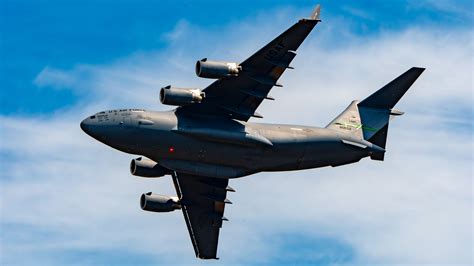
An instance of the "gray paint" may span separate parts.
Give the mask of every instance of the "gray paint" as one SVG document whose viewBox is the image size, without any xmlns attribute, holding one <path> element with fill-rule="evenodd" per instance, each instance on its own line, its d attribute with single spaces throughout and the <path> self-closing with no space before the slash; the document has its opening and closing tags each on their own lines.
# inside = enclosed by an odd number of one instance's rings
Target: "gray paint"
<svg viewBox="0 0 474 266">
<path fill-rule="evenodd" d="M 365 157 L 383 161 L 390 118 L 404 113 L 393 108 L 422 72 L 423 68 L 412 68 L 361 102 L 353 101 L 343 112 L 324 128 L 295 125 L 284 125 L 247 122 L 252 117 L 262 117 L 255 111 L 263 100 L 272 98 L 268 94 L 272 86 L 281 86 L 277 81 L 296 55 L 296 50 L 318 22 L 320 10 L 318 6 L 312 13 L 309 19 L 302 19 L 239 65 L 203 60 L 198 62 L 196 69 L 198 76 L 220 78 L 203 90 L 175 89 L 169 86 L 162 89 L 161 101 L 166 104 L 181 105 L 173 111 L 162 112 L 136 109 L 111 110 L 100 112 L 81 121 L 81 128 L 90 136 L 111 147 L 124 152 L 147 157 L 131 160 L 131 173 L 138 176 L 155 177 L 171 174 L 178 198 L 148 193 L 141 196 L 141 207 L 147 211 L 166 212 L 181 208 L 196 256 L 203 259 L 216 259 L 219 233 L 222 224 L 225 205 L 231 203 L 226 197 L 228 191 L 235 191 L 228 186 L 229 179 L 242 177 L 260 172 L 287 171 L 351 164 Z"/>
<path fill-rule="evenodd" d="M 192 169 L 201 169 L 210 173 L 218 171 L 214 174 L 204 174 L 211 177 L 233 178 L 264 171 L 276 171 L 295 170 L 343 164 L 356 161 L 378 150 L 372 144 L 351 135 L 341 133 L 331 129 L 304 126 L 267 124 L 246 122 L 210 117 L 191 118 L 178 115 L 174 112 L 136 111 L 128 111 L 114 110 L 96 114 L 96 118 L 87 118 L 80 125 L 86 133 L 100 141 L 116 149 L 129 153 L 143 155 L 163 166 L 177 166 L 175 170 L 179 169 L 188 173 L 199 174 Z M 367 146 L 367 148 L 344 144 L 341 140 L 347 140 Z M 141 120 L 152 121 L 148 124 L 141 124 Z M 235 169 L 231 175 L 230 169 Z"/>
</svg>

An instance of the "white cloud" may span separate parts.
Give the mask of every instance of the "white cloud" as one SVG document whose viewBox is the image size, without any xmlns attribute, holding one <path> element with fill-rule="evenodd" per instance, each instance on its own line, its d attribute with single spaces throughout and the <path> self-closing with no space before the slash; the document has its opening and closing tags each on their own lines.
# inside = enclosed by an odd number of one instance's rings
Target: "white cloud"
<svg viewBox="0 0 474 266">
<path fill-rule="evenodd" d="M 273 94 L 278 101 L 264 103 L 260 110 L 266 117 L 263 122 L 299 123 L 324 126 L 354 98 L 363 98 L 413 65 L 428 68 L 400 104 L 400 109 L 408 113 L 391 125 L 386 161 L 382 163 L 366 160 L 350 166 L 281 173 L 263 173 L 230 182 L 239 191 L 228 196 L 235 203 L 227 208 L 226 215 L 232 222 L 223 226 L 219 251 L 223 263 L 265 262 L 293 251 L 280 249 L 281 241 L 276 241 L 274 236 L 297 232 L 312 238 L 330 238 L 350 246 L 354 253 L 353 262 L 362 264 L 425 263 L 472 263 L 472 57 L 472 32 L 468 30 L 449 31 L 414 28 L 367 37 L 343 36 L 344 44 L 330 45 L 341 39 L 337 33 L 346 31 L 342 22 L 320 24 L 301 48 L 294 64 L 297 70 L 289 71 L 281 78 L 285 88 L 275 88 Z M 3 260 L 7 263 L 54 263 L 55 259 L 41 254 L 54 254 L 60 250 L 124 250 L 160 261 L 194 263 L 191 245 L 180 212 L 158 215 L 141 211 L 138 206 L 139 194 L 149 191 L 174 194 L 170 178 L 150 180 L 133 177 L 128 174 L 128 163 L 133 156 L 120 153 L 98 143 L 81 132 L 78 124 L 82 118 L 95 111 L 129 106 L 163 110 L 169 109 L 158 104 L 157 88 L 170 83 L 177 86 L 206 86 L 211 81 L 195 79 L 193 65 L 195 60 L 205 56 L 212 58 L 242 60 L 275 35 L 295 17 L 282 10 L 272 23 L 266 15 L 230 25 L 218 32 L 207 31 L 187 22 L 180 22 L 174 31 L 164 37 L 173 40 L 167 49 L 154 52 L 139 52 L 106 65 L 79 64 L 68 71 L 47 66 L 38 76 L 35 82 L 39 86 L 74 89 L 83 99 L 77 105 L 48 117 L 0 117 L 2 159 L 1 200 L 2 231 L 11 231 L 1 236 Z M 467 111 L 467 115 L 446 109 L 454 107 Z M 329 256 L 318 250 L 313 250 L 315 256 Z M 21 256 L 23 250 L 32 256 Z"/>
<path fill-rule="evenodd" d="M 34 84 L 41 87 L 46 86 L 53 87 L 51 88 L 61 89 L 69 87 L 73 85 L 75 81 L 73 79 L 74 76 L 67 73 L 63 71 L 55 69 L 52 69 L 48 67 L 45 67 L 38 75 L 34 80 Z"/>
<path fill-rule="evenodd" d="M 472 18 L 473 14 L 473 8 L 472 10 L 473 4 L 469 1 L 456 1 L 454 4 L 453 1 L 447 0 L 424 0 L 420 1 L 414 2 L 409 2 L 407 6 L 412 6 L 416 9 L 417 8 L 426 8 L 447 13 L 455 14 L 455 15 L 467 18 Z"/>
</svg>

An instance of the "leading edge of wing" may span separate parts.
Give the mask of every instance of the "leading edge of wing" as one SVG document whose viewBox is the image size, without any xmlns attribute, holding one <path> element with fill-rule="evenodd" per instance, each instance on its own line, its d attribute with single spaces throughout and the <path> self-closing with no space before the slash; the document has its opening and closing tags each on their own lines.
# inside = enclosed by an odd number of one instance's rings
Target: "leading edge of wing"
<svg viewBox="0 0 474 266">
<path fill-rule="evenodd" d="M 259 50 L 244 61 L 240 64 L 245 70 L 245 66 L 249 67 L 250 64 L 253 64 L 255 59 L 266 59 L 265 61 L 271 62 L 271 59 L 278 57 L 282 57 L 288 51 L 296 51 L 312 30 L 317 23 L 321 21 L 319 18 L 321 8 L 319 3 L 311 14 L 309 18 L 305 18 L 301 19 L 296 23 Z M 281 43 L 284 39 L 285 43 L 283 47 L 282 47 Z"/>
<path fill-rule="evenodd" d="M 301 19 L 293 25 L 240 64 L 242 71 L 239 75 L 224 78 L 216 80 L 203 90 L 207 94 L 201 103 L 180 107 L 179 110 L 187 113 L 198 114 L 202 114 L 214 116 L 228 116 L 241 121 L 247 121 L 252 117 L 263 117 L 255 111 L 264 99 L 274 99 L 268 94 L 273 86 L 282 86 L 276 82 L 287 68 L 292 68 L 290 64 L 296 55 L 296 51 L 312 30 L 319 21 L 320 13 L 320 6 L 317 6 L 309 18 Z"/>
<path fill-rule="evenodd" d="M 195 253 L 197 258 L 206 259 L 217 259 L 217 251 L 219 232 L 222 225 L 222 221 L 227 219 L 223 216 L 225 204 L 231 203 L 226 197 L 227 191 L 235 191 L 228 186 L 228 179 L 221 179 L 190 175 L 174 172 L 172 175 L 174 185 L 181 203 L 183 214 Z"/>
</svg>

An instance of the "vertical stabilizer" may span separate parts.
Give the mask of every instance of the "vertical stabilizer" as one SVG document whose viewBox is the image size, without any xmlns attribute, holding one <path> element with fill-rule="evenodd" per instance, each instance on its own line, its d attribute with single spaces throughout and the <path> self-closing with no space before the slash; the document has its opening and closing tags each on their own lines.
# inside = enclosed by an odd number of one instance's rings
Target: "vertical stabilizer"
<svg viewBox="0 0 474 266">
<path fill-rule="evenodd" d="M 403 115 L 401 111 L 394 109 L 394 107 L 401 98 L 421 74 L 425 68 L 413 67 L 368 97 L 360 102 L 354 101 L 337 117 L 326 127 L 346 134 L 350 134 L 357 138 L 364 139 L 382 148 L 385 148 L 388 131 L 389 122 L 392 117 Z M 383 154 L 372 157 L 375 160 L 383 160 Z"/>
<path fill-rule="evenodd" d="M 358 107 L 358 101 L 352 101 L 350 105 L 338 116 L 325 127 L 348 134 L 352 135 L 357 138 L 363 139 L 362 125 Z"/>
<path fill-rule="evenodd" d="M 381 140 L 383 135 L 385 139 L 387 135 L 389 121 L 391 117 L 403 115 L 401 111 L 394 109 L 394 107 L 425 69 L 417 67 L 413 67 L 362 101 L 358 105 L 359 111 L 363 128 L 363 135 L 366 140 L 376 139 L 378 143 L 373 143 L 385 148 L 386 140 Z M 380 131 L 385 131 L 385 134 L 376 134 Z"/>
</svg>

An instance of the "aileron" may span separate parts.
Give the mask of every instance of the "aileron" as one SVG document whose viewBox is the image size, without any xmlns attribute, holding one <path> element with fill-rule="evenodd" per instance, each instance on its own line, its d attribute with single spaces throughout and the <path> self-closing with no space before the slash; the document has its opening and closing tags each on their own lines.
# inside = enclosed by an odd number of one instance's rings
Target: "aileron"
<svg viewBox="0 0 474 266">
<path fill-rule="evenodd" d="M 277 82 L 286 69 L 293 69 L 290 64 L 296 55 L 296 51 L 301 44 L 319 21 L 320 8 L 318 6 L 313 12 L 310 18 L 300 20 L 288 29 L 244 61 L 239 64 L 234 63 L 218 62 L 207 63 L 211 67 L 216 66 L 203 77 L 212 77 L 212 75 L 221 75 L 220 78 L 203 90 L 205 97 L 199 104 L 182 106 L 178 108 L 180 112 L 208 115 L 231 115 L 232 118 L 244 121 L 248 121 L 251 117 L 262 118 L 256 111 L 256 110 L 264 99 L 274 100 L 272 96 L 267 96 L 272 87 L 283 87 Z M 196 73 L 201 73 L 201 69 L 206 61 L 198 61 L 199 69 Z"/>
<path fill-rule="evenodd" d="M 201 59 L 196 64 L 196 73 L 199 77 L 218 79 L 205 89 L 165 87 L 160 90 L 160 101 L 164 104 L 179 106 L 177 109 L 165 112 L 147 111 L 140 109 L 123 109 L 100 112 L 83 120 L 80 126 L 88 135 L 120 151 L 143 156 L 132 160 L 130 164 L 130 174 L 153 179 L 171 174 L 177 197 L 144 192 L 140 198 L 140 207 L 146 211 L 164 213 L 181 209 L 196 257 L 203 259 L 216 259 L 220 230 L 224 222 L 229 220 L 223 215 L 227 204 L 233 204 L 227 197 L 227 192 L 236 192 L 229 184 L 229 179 L 242 177 L 261 172 L 299 170 L 331 166 L 335 167 L 357 162 L 363 158 L 381 161 L 385 159 L 388 129 L 391 119 L 404 113 L 393 108 L 423 72 L 424 68 L 413 67 L 362 101 L 355 100 L 324 128 L 292 125 L 282 125 L 245 122 L 252 117 L 263 117 L 255 111 L 264 99 L 272 99 L 269 93 L 285 70 L 289 68 L 298 48 L 320 19 L 320 9 L 319 4 L 307 19 L 302 19 L 240 64 L 233 62 L 224 62 Z"/>
<path fill-rule="evenodd" d="M 218 241 L 220 228 L 223 220 L 228 220 L 223 216 L 226 203 L 230 203 L 226 196 L 228 185 L 228 179 L 221 179 L 190 175 L 174 172 L 173 177 L 176 191 L 183 201 L 192 202 L 190 205 L 184 205 L 182 209 L 194 249 L 197 257 L 204 259 L 216 259 Z"/>
</svg>

